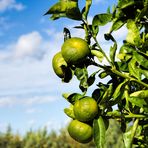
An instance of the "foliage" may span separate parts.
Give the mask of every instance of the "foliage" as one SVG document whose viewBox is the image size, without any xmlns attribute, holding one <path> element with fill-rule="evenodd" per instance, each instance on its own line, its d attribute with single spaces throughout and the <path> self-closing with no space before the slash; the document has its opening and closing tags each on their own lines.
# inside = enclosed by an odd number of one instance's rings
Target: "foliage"
<svg viewBox="0 0 148 148">
<path fill-rule="evenodd" d="M 72 74 L 75 75 L 80 82 L 79 88 L 80 88 L 83 94 L 74 93 L 67 95 L 63 95 L 71 104 L 70 109 L 67 108 L 65 112 L 71 118 L 75 119 L 72 107 L 75 103 L 76 100 L 80 99 L 86 95 L 91 85 L 96 85 L 96 88 L 90 96 L 94 98 L 98 103 L 99 113 L 97 117 L 93 119 L 94 139 L 95 143 L 98 148 L 103 148 L 104 146 L 107 128 L 106 125 L 109 119 L 116 119 L 120 124 L 123 136 L 124 142 L 126 148 L 139 147 L 148 147 L 148 72 L 148 0 L 118 0 L 118 3 L 113 8 L 109 8 L 106 13 L 96 14 L 93 17 L 92 23 L 88 24 L 88 16 L 92 2 L 92 0 L 86 0 L 85 8 L 80 11 L 78 0 L 61 0 L 52 6 L 46 14 L 50 14 L 53 20 L 65 17 L 75 20 L 81 21 L 79 26 L 74 27 L 77 29 L 83 29 L 85 32 L 85 39 L 87 42 L 91 51 L 91 54 L 87 56 L 85 61 L 78 64 L 69 65 L 72 71 Z M 113 45 L 110 48 L 109 54 L 102 48 L 98 40 L 99 28 L 109 23 L 111 23 L 111 28 L 102 38 L 104 37 L 106 41 L 111 41 Z M 121 47 L 118 47 L 118 43 L 112 33 L 125 26 L 128 31 Z M 88 72 L 88 67 L 98 67 L 98 70 L 89 75 Z M 96 76 L 103 80 L 107 77 L 108 81 L 103 83 L 96 81 Z M 67 28 L 65 34 L 65 39 L 70 38 L 70 32 Z M 71 80 L 65 81 L 66 77 L 62 79 L 65 83 Z M 97 56 L 98 61 L 94 60 Z M 104 59 L 107 64 L 103 63 Z M 108 138 L 106 138 L 107 142 Z"/>
<path fill-rule="evenodd" d="M 62 128 L 58 133 L 54 131 L 51 131 L 49 134 L 48 131 L 46 128 L 40 129 L 36 131 L 31 130 L 26 133 L 23 136 L 18 133 L 14 134 L 10 126 L 9 126 L 6 132 L 7 133 L 1 133 L 0 136 L 0 148 L 31 148 L 29 147 L 36 148 L 60 148 L 58 147 L 65 148 L 95 148 L 95 145 L 93 141 L 92 141 L 87 144 L 81 144 L 72 139 L 69 135 L 67 131 L 67 128 Z M 113 120 L 110 120 L 110 125 L 106 133 L 106 137 L 109 139 L 105 145 L 105 148 L 118 148 L 119 146 L 122 148 L 124 147 L 123 142 L 123 140 L 120 128 L 118 124 L 118 123 Z"/>
</svg>

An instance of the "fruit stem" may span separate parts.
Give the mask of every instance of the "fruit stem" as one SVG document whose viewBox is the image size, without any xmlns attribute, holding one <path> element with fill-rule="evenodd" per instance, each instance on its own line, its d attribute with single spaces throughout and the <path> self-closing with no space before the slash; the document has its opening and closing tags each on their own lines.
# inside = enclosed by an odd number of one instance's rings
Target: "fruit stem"
<svg viewBox="0 0 148 148">
<path fill-rule="evenodd" d="M 145 83 L 141 81 L 129 76 L 124 74 L 125 73 L 122 73 L 115 69 L 117 68 L 114 67 L 110 70 L 115 74 L 116 74 L 121 77 L 128 79 L 130 81 L 134 81 L 148 88 L 148 84 Z"/>
<path fill-rule="evenodd" d="M 93 37 L 93 38 L 96 43 L 96 44 L 104 56 L 108 62 L 109 64 L 113 66 L 112 63 L 107 56 L 99 44 L 97 39 L 95 38 L 97 37 Z"/>
<path fill-rule="evenodd" d="M 129 115 L 123 115 L 125 116 L 121 115 L 110 116 L 106 116 L 106 117 L 111 118 L 123 118 L 121 117 L 128 118 L 148 118 L 148 116 L 147 115 L 135 114 L 130 113 Z"/>
</svg>

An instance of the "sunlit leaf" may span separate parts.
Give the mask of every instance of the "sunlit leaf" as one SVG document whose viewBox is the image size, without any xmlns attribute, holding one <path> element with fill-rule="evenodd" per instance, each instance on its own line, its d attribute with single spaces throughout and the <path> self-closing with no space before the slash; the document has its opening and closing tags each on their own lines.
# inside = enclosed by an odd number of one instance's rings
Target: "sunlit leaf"
<svg viewBox="0 0 148 148">
<path fill-rule="evenodd" d="M 127 24 L 128 34 L 126 38 L 126 40 L 127 42 L 137 46 L 140 46 L 141 44 L 140 32 L 137 26 L 133 20 L 128 20 Z"/>
<path fill-rule="evenodd" d="M 72 104 L 69 108 L 65 108 L 64 111 L 65 114 L 71 118 L 75 119 L 75 117 L 73 109 L 73 105 Z"/>
<path fill-rule="evenodd" d="M 103 53 L 101 51 L 97 50 L 91 50 L 91 54 L 96 57 L 97 57 L 97 58 L 101 63 L 103 61 L 104 57 Z"/>
<path fill-rule="evenodd" d="M 142 66 L 147 69 L 148 69 L 148 56 L 139 52 L 134 52 L 134 56 L 137 62 Z"/>
<path fill-rule="evenodd" d="M 113 64 L 115 61 L 115 57 L 117 48 L 117 44 L 118 43 L 114 42 L 114 45 L 110 47 L 110 58 Z"/>
<path fill-rule="evenodd" d="M 66 100 L 72 104 L 76 103 L 74 102 L 82 98 L 84 96 L 78 93 L 73 93 L 71 94 L 67 93 L 63 93 L 62 95 Z"/>
<path fill-rule="evenodd" d="M 137 60 L 135 58 L 131 58 L 133 59 L 129 61 L 131 62 L 128 63 L 128 67 L 130 75 L 131 75 L 140 80 L 141 80 L 141 74 L 139 68 L 137 66 Z"/>
<path fill-rule="evenodd" d="M 105 142 L 105 138 L 106 128 L 103 118 L 100 116 L 99 118 L 94 120 L 93 126 L 93 130 L 94 140 L 97 148 L 104 148 Z"/>
</svg>

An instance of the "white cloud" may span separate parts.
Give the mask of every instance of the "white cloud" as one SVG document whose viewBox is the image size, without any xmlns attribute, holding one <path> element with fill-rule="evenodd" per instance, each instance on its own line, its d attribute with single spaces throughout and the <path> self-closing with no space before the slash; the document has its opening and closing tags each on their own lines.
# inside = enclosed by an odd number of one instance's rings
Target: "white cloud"
<svg viewBox="0 0 148 148">
<path fill-rule="evenodd" d="M 42 104 L 46 104 L 54 101 L 57 99 L 55 96 L 35 96 L 31 97 L 21 98 L 19 96 L 13 97 L 14 96 L 10 96 L 8 97 L 1 97 L 0 100 L 0 107 L 12 107 L 20 105 L 27 106 L 33 106 Z"/>
<path fill-rule="evenodd" d="M 9 9 L 14 9 L 19 11 L 24 9 L 25 7 L 22 3 L 18 3 L 14 0 L 1 0 L 0 3 L 0 12 L 3 12 Z"/>
<path fill-rule="evenodd" d="M 32 32 L 25 34 L 21 35 L 14 43 L 11 43 L 11 44 L 4 47 L 2 48 L 5 48 L 0 51 L 0 59 L 1 61 L 5 60 L 8 61 L 17 60 L 21 60 L 27 58 L 32 58 L 39 59 L 43 58 L 46 50 L 47 53 L 47 48 L 49 47 L 49 43 L 48 43 L 45 41 L 43 41 L 42 36 L 38 31 L 32 31 Z"/>
<path fill-rule="evenodd" d="M 14 47 L 14 58 L 24 58 L 22 57 L 37 55 L 38 53 L 39 47 L 42 41 L 42 38 L 39 32 L 35 31 L 33 32 L 31 32 L 31 33 L 20 36 L 17 42 L 14 46 L 13 49 Z"/>
<path fill-rule="evenodd" d="M 5 105 L 5 107 L 12 106 L 17 102 L 15 101 L 19 101 L 17 99 L 13 98 L 6 97 L 2 97 L 1 99 L 0 97 L 0 107 L 4 107 Z"/>
</svg>

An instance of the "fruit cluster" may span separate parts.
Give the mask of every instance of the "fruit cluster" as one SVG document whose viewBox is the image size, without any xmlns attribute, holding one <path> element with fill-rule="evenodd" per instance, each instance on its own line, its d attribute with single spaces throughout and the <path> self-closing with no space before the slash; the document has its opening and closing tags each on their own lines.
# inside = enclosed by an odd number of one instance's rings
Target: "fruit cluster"
<svg viewBox="0 0 148 148">
<path fill-rule="evenodd" d="M 70 72 L 70 66 L 72 65 L 76 65 L 84 61 L 89 54 L 90 54 L 90 50 L 88 45 L 86 41 L 82 39 L 77 37 L 73 37 L 68 39 L 63 43 L 61 51 L 59 52 L 53 57 L 52 64 L 55 74 L 61 78 L 65 78 L 67 73 Z"/>
<path fill-rule="evenodd" d="M 93 131 L 92 124 L 93 119 L 98 115 L 98 107 L 97 102 L 93 98 L 85 96 L 82 96 L 82 97 L 76 100 L 73 104 L 73 110 L 72 108 L 73 115 L 73 119 L 70 123 L 68 127 L 68 131 L 71 137 L 77 141 L 82 143 L 86 143 L 92 140 Z M 63 78 L 67 77 L 67 73 L 68 73 L 68 75 L 71 70 L 72 65 L 74 65 L 76 67 L 85 61 L 88 55 L 89 56 L 90 55 L 90 51 L 89 46 L 86 41 L 82 39 L 77 37 L 73 37 L 68 39 L 63 43 L 61 51 L 54 55 L 52 62 L 53 69 L 57 76 L 61 78 Z"/>
<path fill-rule="evenodd" d="M 68 131 L 71 137 L 77 141 L 81 143 L 86 143 L 91 141 L 92 139 L 93 133 L 92 122 L 94 118 L 98 115 L 98 107 L 97 103 L 93 98 L 84 96 L 86 97 L 84 97 L 78 100 L 74 103 L 73 109 L 74 117 L 75 119 L 71 121 L 68 127 Z"/>
</svg>

